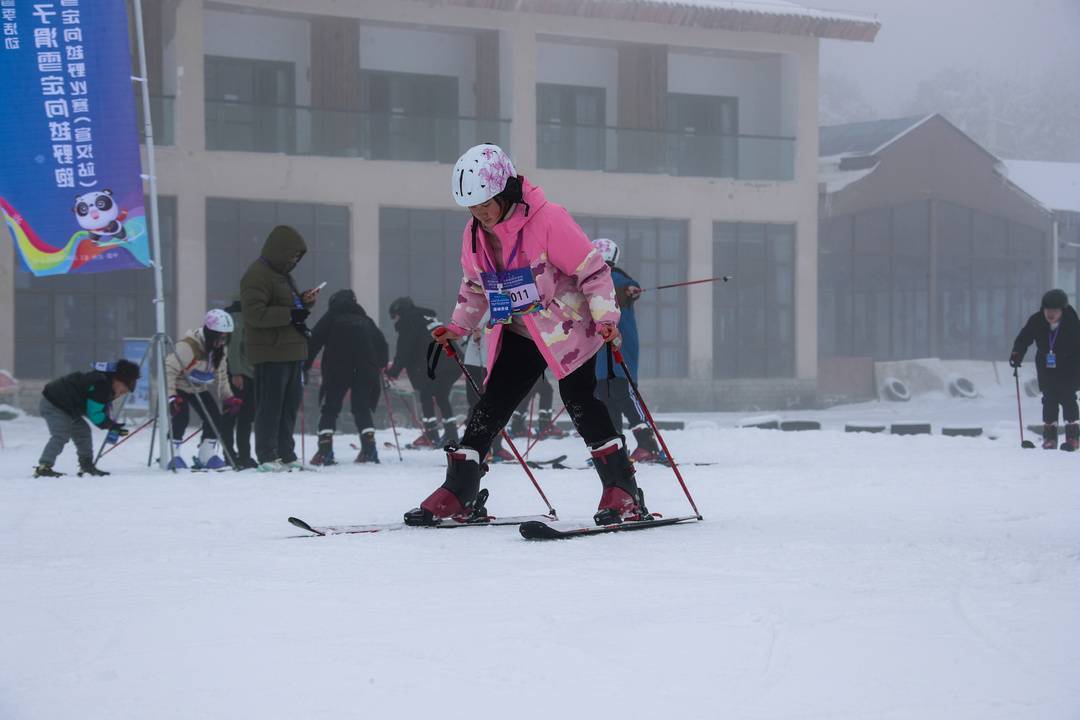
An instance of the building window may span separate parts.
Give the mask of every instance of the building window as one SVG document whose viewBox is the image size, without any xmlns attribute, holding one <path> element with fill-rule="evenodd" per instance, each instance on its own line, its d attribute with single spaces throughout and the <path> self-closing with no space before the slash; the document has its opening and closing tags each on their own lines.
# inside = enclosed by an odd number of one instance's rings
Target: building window
<svg viewBox="0 0 1080 720">
<path fill-rule="evenodd" d="M 713 276 L 735 275 L 734 284 L 718 284 L 713 288 L 714 374 L 717 378 L 793 377 L 794 373 L 794 283 L 795 225 L 785 224 L 713 223 Z"/>
<path fill-rule="evenodd" d="M 459 78 L 452 76 L 365 70 L 361 74 L 361 106 L 366 116 L 366 137 L 363 142 L 367 158 L 389 160 L 455 162 L 462 147 L 459 137 Z"/>
<path fill-rule="evenodd" d="M 208 55 L 204 58 L 206 146 L 208 150 L 225 150 L 282 153 L 295 153 L 297 120 L 296 97 L 296 72 L 294 63 Z"/>
<path fill-rule="evenodd" d="M 606 170 L 606 88 L 543 83 L 536 85 L 537 99 L 537 158 L 539 167 L 587 170 Z"/>
<path fill-rule="evenodd" d="M 688 230 L 686 221 L 659 219 L 633 219 L 574 215 L 575 219 L 590 239 L 605 237 L 616 241 L 622 250 L 618 265 L 645 288 L 686 280 L 688 265 Z M 688 373 L 687 293 L 685 288 L 674 288 L 644 294 L 635 306 L 640 342 L 639 375 L 644 378 L 661 377 L 685 378 Z"/>
<path fill-rule="evenodd" d="M 282 203 L 216 198 L 208 198 L 206 202 L 207 308 L 226 307 L 238 296 L 240 280 L 252 262 L 259 257 L 267 236 L 275 226 L 283 224 L 295 228 L 304 238 L 308 251 L 292 274 L 300 291 L 306 290 L 325 281 L 324 299 L 337 290 L 351 287 L 349 209 L 345 207 L 302 203 Z"/>
<path fill-rule="evenodd" d="M 45 379 L 87 368 L 91 362 L 114 359 L 119 355 L 123 337 L 150 337 L 155 333 L 154 278 L 152 269 L 43 277 L 35 277 L 27 272 L 16 272 L 15 277 L 15 300 L 16 376 L 29 379 Z M 176 199 L 171 197 L 159 197 L 159 219 L 167 329 L 172 333 L 175 298 Z"/>
</svg>

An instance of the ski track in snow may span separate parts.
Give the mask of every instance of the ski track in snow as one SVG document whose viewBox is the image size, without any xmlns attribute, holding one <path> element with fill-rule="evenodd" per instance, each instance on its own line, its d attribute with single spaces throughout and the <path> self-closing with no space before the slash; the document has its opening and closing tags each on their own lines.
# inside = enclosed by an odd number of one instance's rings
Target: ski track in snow
<svg viewBox="0 0 1080 720">
<path fill-rule="evenodd" d="M 34 417 L 3 423 L 6 450 L 0 451 L 0 564 L 4 585 L 0 598 L 0 718 L 24 719 L 413 717 L 435 713 L 439 718 L 590 716 L 828 720 L 973 719 L 1076 720 L 1080 706 L 1080 455 L 1019 449 L 1017 440 L 849 435 L 834 431 L 791 433 L 730 429 L 735 415 L 696 415 L 689 430 L 665 434 L 679 461 L 719 461 L 719 465 L 682 469 L 707 521 L 689 526 L 554 542 L 525 542 L 512 527 L 307 537 L 285 522 L 290 514 L 318 524 L 394 522 L 442 481 L 442 453 L 382 450 L 383 464 L 271 476 L 246 473 L 168 474 L 145 470 L 147 438 L 135 439 L 102 461 L 111 478 L 31 479 L 45 425 Z M 592 471 L 534 472 L 564 520 L 588 519 L 595 508 L 600 486 Z M 544 506 L 517 466 L 496 466 L 485 480 L 494 515 L 540 513 Z M 1014 417 L 1005 397 L 964 406 L 936 398 L 912 407 L 924 417 L 950 419 L 963 412 L 987 425 Z M 688 506 L 668 468 L 639 468 L 650 509 L 682 515 Z M 577 465 L 586 457 L 579 439 L 542 442 L 532 453 L 538 460 L 564 453 Z M 873 404 L 846 410 L 853 419 L 888 417 L 896 406 Z M 57 469 L 74 470 L 74 451 L 68 446 Z M 812 414 L 842 425 L 844 410 Z M 336 443 L 346 459 L 347 437 Z"/>
</svg>

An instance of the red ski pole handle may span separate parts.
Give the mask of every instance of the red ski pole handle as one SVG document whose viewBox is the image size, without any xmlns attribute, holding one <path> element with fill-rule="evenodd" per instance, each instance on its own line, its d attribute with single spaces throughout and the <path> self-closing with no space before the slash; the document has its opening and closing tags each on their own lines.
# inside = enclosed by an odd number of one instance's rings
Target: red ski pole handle
<svg viewBox="0 0 1080 720">
<path fill-rule="evenodd" d="M 451 340 L 440 340 L 440 338 L 448 333 L 448 329 L 444 326 L 439 326 L 433 330 L 433 337 L 437 343 L 441 346 L 446 354 L 451 357 L 456 357 L 456 351 Z"/>
</svg>

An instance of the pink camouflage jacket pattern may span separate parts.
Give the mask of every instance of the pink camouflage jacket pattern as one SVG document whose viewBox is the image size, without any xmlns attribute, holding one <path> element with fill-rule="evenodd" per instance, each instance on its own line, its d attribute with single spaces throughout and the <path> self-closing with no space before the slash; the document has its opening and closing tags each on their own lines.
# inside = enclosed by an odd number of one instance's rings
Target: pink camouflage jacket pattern
<svg viewBox="0 0 1080 720">
<path fill-rule="evenodd" d="M 581 229 L 563 207 L 547 201 L 542 189 L 524 180 L 523 191 L 528 210 L 520 203 L 507 219 L 495 226 L 494 232 L 501 243 L 504 267 L 517 241 L 518 231 L 522 230 L 522 248 L 513 266 L 523 267 L 522 257 L 527 260 L 534 276 L 543 308 L 538 312 L 522 316 L 525 326 L 558 380 L 564 378 L 589 360 L 604 345 L 596 324 L 606 322 L 617 324 L 620 316 L 609 268 Z M 480 273 L 495 265 L 490 245 L 483 230 L 477 232 L 477 253 L 472 252 L 471 218 L 463 234 L 461 261 L 464 274 L 449 328 L 458 335 L 466 336 L 482 324 L 488 305 Z M 499 353 L 504 325 L 496 324 L 487 337 L 487 367 L 489 373 Z"/>
</svg>

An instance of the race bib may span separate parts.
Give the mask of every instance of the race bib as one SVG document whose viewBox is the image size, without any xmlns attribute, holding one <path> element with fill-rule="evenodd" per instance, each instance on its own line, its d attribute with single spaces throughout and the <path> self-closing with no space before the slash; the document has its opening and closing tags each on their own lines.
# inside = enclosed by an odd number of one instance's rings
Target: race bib
<svg viewBox="0 0 1080 720">
<path fill-rule="evenodd" d="M 531 269 L 527 267 L 510 270 L 480 273 L 489 304 L 491 324 L 498 323 L 508 323 L 515 317 L 540 311 L 540 298 Z"/>
<path fill-rule="evenodd" d="M 187 377 L 190 383 L 200 386 L 210 384 L 216 377 L 214 372 L 203 370 L 196 370 L 192 369 L 187 373 Z"/>
</svg>

